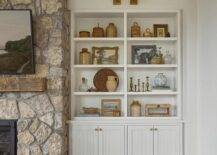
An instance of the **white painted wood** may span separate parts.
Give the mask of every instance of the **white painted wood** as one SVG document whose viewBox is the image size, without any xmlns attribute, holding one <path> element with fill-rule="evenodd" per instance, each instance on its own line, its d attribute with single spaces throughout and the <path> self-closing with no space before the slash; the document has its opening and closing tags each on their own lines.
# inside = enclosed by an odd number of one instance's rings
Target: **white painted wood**
<svg viewBox="0 0 217 155">
<path fill-rule="evenodd" d="M 154 132 L 154 155 L 181 155 L 181 146 L 182 146 L 180 142 L 180 127 L 178 126 L 155 126 L 153 127 L 157 130 L 155 131 Z"/>
<path fill-rule="evenodd" d="M 153 126 L 129 126 L 128 129 L 128 155 L 155 155 L 153 154 L 154 149 L 154 145 L 153 138 L 154 140 L 153 134 L 154 134 L 152 130 L 153 130 Z"/>
<path fill-rule="evenodd" d="M 73 126 L 72 131 L 72 149 L 73 155 L 99 155 L 98 150 L 99 150 L 98 146 L 99 147 L 98 141 L 99 135 L 98 136 L 99 132 L 94 130 L 97 129 L 97 126 Z"/>
<path fill-rule="evenodd" d="M 126 155 L 124 154 L 125 146 L 125 133 L 124 126 L 117 126 L 111 125 L 113 126 L 99 126 L 100 130 L 103 130 L 99 132 L 99 154 L 102 155 Z"/>
</svg>

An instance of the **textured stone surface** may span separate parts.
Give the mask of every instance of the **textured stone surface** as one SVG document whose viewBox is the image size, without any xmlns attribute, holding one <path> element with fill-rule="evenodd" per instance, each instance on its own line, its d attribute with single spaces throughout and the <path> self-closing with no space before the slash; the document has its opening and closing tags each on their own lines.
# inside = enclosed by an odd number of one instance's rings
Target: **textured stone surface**
<svg viewBox="0 0 217 155">
<path fill-rule="evenodd" d="M 44 140 L 48 140 L 47 139 L 50 135 L 52 131 L 50 127 L 47 125 L 43 123 L 41 123 L 39 127 L 34 134 L 35 138 L 36 138 L 37 142 L 41 144 L 42 143 L 46 141 Z"/>
<path fill-rule="evenodd" d="M 19 143 L 26 145 L 29 145 L 34 142 L 34 138 L 28 130 L 25 131 L 18 134 L 18 139 Z"/>
<path fill-rule="evenodd" d="M 19 116 L 19 114 L 16 100 L 10 100 L 4 99 L 0 99 L 0 118 L 3 119 L 17 119 Z"/>
<path fill-rule="evenodd" d="M 42 152 L 40 146 L 36 144 L 35 144 L 31 146 L 30 149 L 31 155 L 42 155 Z"/>
<path fill-rule="evenodd" d="M 31 0 L 11 0 L 12 5 L 23 4 L 30 4 L 31 2 Z"/>
<path fill-rule="evenodd" d="M 40 119 L 40 120 L 50 126 L 52 126 L 54 122 L 54 114 L 53 113 L 50 113 L 46 114 L 38 119 Z"/>
<path fill-rule="evenodd" d="M 46 94 L 42 94 L 42 95 L 35 96 L 31 98 L 24 101 L 25 103 L 29 104 L 34 111 L 39 115 L 40 115 L 40 116 L 53 111 L 54 110 L 52 104 L 51 104 L 49 99 L 47 95 Z"/>
<path fill-rule="evenodd" d="M 33 19 L 34 43 L 35 47 L 36 73 L 35 75 L 27 75 L 27 77 L 46 77 L 48 80 L 48 91 L 41 93 L 6 93 L 0 94 L 0 119 L 18 119 L 18 123 L 17 128 L 19 136 L 18 139 L 18 155 L 46 155 L 50 154 L 55 155 L 67 155 L 67 133 L 65 120 L 67 119 L 69 112 L 68 104 L 69 92 L 68 93 L 69 83 L 66 79 L 70 79 L 68 73 L 70 61 L 70 57 L 69 26 L 69 12 L 64 8 L 67 0 L 0 0 L 0 9 L 32 9 Z"/>
<path fill-rule="evenodd" d="M 22 118 L 31 118 L 35 117 L 36 114 L 35 113 L 28 104 L 27 104 L 23 102 L 19 102 L 19 106 L 20 116 Z"/>
<path fill-rule="evenodd" d="M 32 133 L 36 133 L 34 132 L 38 129 L 40 122 L 38 119 L 39 118 L 35 118 L 29 128 L 29 131 Z"/>
<path fill-rule="evenodd" d="M 43 153 L 45 154 L 60 155 L 62 151 L 62 140 L 61 136 L 55 133 L 54 134 L 53 133 L 49 139 L 48 139 L 43 148 Z"/>
</svg>

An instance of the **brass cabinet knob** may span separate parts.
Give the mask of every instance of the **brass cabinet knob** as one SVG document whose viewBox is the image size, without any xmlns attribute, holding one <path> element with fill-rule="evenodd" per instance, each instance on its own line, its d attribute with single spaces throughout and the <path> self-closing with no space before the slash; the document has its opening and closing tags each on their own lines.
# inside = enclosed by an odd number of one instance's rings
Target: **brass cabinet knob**
<svg viewBox="0 0 217 155">
<path fill-rule="evenodd" d="M 150 131 L 154 131 L 154 128 L 151 128 Z"/>
<path fill-rule="evenodd" d="M 155 128 L 154 131 L 157 131 L 159 129 Z"/>
<path fill-rule="evenodd" d="M 99 131 L 99 128 L 95 128 L 95 131 Z"/>
<path fill-rule="evenodd" d="M 100 127 L 99 131 L 103 131 Z"/>
</svg>

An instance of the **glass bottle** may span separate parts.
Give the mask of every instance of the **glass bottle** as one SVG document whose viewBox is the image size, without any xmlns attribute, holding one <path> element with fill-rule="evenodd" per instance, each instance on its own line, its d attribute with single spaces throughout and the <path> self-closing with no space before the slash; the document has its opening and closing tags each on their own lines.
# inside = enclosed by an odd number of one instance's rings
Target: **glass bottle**
<svg viewBox="0 0 217 155">
<path fill-rule="evenodd" d="M 79 91 L 83 92 L 87 92 L 89 88 L 89 87 L 87 83 L 87 79 L 83 77 L 82 78 L 82 82 L 80 86 L 79 87 Z"/>
<path fill-rule="evenodd" d="M 141 104 L 137 101 L 133 101 L 133 102 L 130 107 L 131 112 L 131 116 L 134 117 L 140 117 L 141 115 Z"/>
<path fill-rule="evenodd" d="M 168 52 L 170 51 L 166 51 L 166 55 L 164 56 L 164 60 L 165 64 L 172 64 L 172 60 L 173 62 L 172 58 L 173 59 L 170 53 Z"/>
<path fill-rule="evenodd" d="M 80 53 L 80 64 L 90 64 L 90 59 L 91 61 L 90 55 L 91 57 L 90 51 L 89 53 L 87 48 L 82 48 L 82 51 Z"/>
</svg>

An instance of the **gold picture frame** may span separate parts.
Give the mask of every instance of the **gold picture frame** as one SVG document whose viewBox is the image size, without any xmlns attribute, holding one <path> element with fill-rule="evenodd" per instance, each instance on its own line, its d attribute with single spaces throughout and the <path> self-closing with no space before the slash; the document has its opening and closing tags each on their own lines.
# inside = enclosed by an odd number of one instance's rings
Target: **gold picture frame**
<svg viewBox="0 0 217 155">
<path fill-rule="evenodd" d="M 94 47 L 92 48 L 93 54 L 93 60 L 94 64 L 118 64 L 118 55 L 119 47 Z"/>
<path fill-rule="evenodd" d="M 138 5 L 138 0 L 130 0 L 130 5 Z"/>
<path fill-rule="evenodd" d="M 121 100 L 119 99 L 102 99 L 101 102 L 101 116 L 106 117 L 120 117 L 121 115 Z"/>
<path fill-rule="evenodd" d="M 113 0 L 113 5 L 121 5 L 121 0 Z"/>
<path fill-rule="evenodd" d="M 157 37 L 167 37 L 168 31 L 168 24 L 154 24 L 154 36 Z"/>
<path fill-rule="evenodd" d="M 150 117 L 170 117 L 171 115 L 171 105 L 169 104 L 149 104 L 145 105 L 145 116 Z"/>
</svg>

